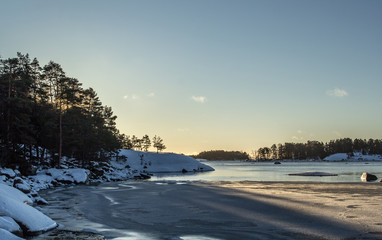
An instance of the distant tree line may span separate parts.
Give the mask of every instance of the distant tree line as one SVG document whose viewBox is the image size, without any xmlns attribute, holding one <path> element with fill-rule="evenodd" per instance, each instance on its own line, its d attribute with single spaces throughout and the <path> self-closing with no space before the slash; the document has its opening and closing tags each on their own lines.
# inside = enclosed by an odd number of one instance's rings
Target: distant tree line
<svg viewBox="0 0 382 240">
<path fill-rule="evenodd" d="M 204 151 L 198 154 L 192 157 L 196 158 L 211 160 L 246 160 L 250 159 L 249 155 L 245 152 L 237 151 L 232 151 L 216 150 L 212 150 L 210 151 Z"/>
<path fill-rule="evenodd" d="M 112 108 L 102 104 L 93 88 L 84 89 L 78 80 L 67 76 L 59 64 L 51 61 L 46 66 L 41 66 L 36 58 L 30 59 L 28 54 L 17 53 L 17 58 L 0 59 L 0 166 L 27 166 L 31 164 L 38 164 L 46 160 L 48 155 L 53 156 L 53 165 L 59 166 L 62 156 L 72 157 L 86 165 L 90 160 L 103 161 L 109 160 L 116 153 L 118 149 L 124 147 L 129 149 L 133 148 L 147 150 L 152 143 L 146 134 L 141 140 L 118 133 L 116 126 L 116 117 L 113 113 Z M 163 141 L 160 137 L 155 136 L 153 140 L 154 147 L 159 151 L 165 148 Z"/>
<path fill-rule="evenodd" d="M 255 158 L 258 159 L 268 160 L 271 159 L 322 159 L 332 154 L 339 153 L 349 153 L 350 155 L 355 152 L 361 152 L 364 154 L 382 154 L 382 139 L 358 139 L 344 138 L 342 139 L 332 140 L 327 143 L 316 141 L 308 141 L 305 143 L 294 143 L 274 144 L 270 147 L 266 147 L 260 148 L 255 152 Z"/>
<path fill-rule="evenodd" d="M 162 138 L 158 136 L 155 135 L 152 139 L 152 141 L 151 141 L 149 136 L 145 135 L 141 138 L 139 138 L 134 135 L 131 137 L 121 133 L 120 138 L 122 144 L 122 148 L 127 149 L 131 149 L 139 151 L 148 151 L 148 149 L 152 146 L 157 149 L 157 152 L 162 151 L 167 148 L 166 147 Z"/>
</svg>

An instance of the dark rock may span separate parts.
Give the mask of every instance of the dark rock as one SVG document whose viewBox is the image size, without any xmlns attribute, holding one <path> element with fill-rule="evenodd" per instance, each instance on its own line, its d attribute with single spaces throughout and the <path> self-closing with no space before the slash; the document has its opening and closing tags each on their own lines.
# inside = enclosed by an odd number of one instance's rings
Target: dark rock
<svg viewBox="0 0 382 240">
<path fill-rule="evenodd" d="M 281 162 L 277 161 L 275 162 L 273 163 L 275 164 L 281 164 Z"/>
<path fill-rule="evenodd" d="M 36 167 L 32 165 L 21 165 L 20 167 L 19 165 L 19 170 L 21 174 L 25 176 L 29 176 L 36 175 L 37 173 L 37 167 Z"/>
<path fill-rule="evenodd" d="M 48 203 L 46 200 L 40 197 L 36 197 L 38 198 L 35 198 L 35 203 L 39 205 L 47 205 Z"/>
<path fill-rule="evenodd" d="M 54 240 L 52 239 L 59 240 L 69 239 L 88 240 L 103 240 L 106 238 L 98 233 L 94 232 L 90 230 L 77 231 L 67 230 L 58 228 L 53 230 L 52 230 L 42 234 L 38 236 L 38 239 L 45 239 Z"/>
<path fill-rule="evenodd" d="M 134 178 L 135 179 L 139 180 L 138 179 L 142 180 L 149 179 L 152 177 L 148 174 L 144 173 L 140 173 L 139 175 L 135 175 Z"/>
<path fill-rule="evenodd" d="M 17 177 L 14 179 L 13 186 L 14 187 L 26 194 L 30 193 L 31 191 L 31 186 L 22 179 L 19 177 Z"/>
<path fill-rule="evenodd" d="M 97 177 L 99 177 L 104 175 L 104 170 L 99 169 L 95 168 L 94 168 L 90 171 Z"/>
<path fill-rule="evenodd" d="M 182 171 L 182 173 L 187 173 L 188 171 L 187 170 L 183 168 Z"/>
<path fill-rule="evenodd" d="M 16 176 L 16 174 L 12 169 L 8 168 L 3 168 L 5 169 L 0 169 L 0 175 L 3 175 L 9 178 L 15 178 Z"/>
<path fill-rule="evenodd" d="M 65 185 L 73 184 L 75 182 L 73 180 L 67 179 L 57 179 L 57 182 L 61 183 Z"/>
<path fill-rule="evenodd" d="M 361 180 L 365 182 L 372 181 L 374 181 L 378 179 L 377 176 L 374 175 L 366 172 L 364 172 L 361 177 Z"/>
<path fill-rule="evenodd" d="M 55 180 L 53 179 L 51 182 L 51 183 L 53 186 L 57 186 L 60 184 Z"/>
<path fill-rule="evenodd" d="M 21 177 L 16 177 L 14 180 L 14 185 L 19 183 L 23 184 L 24 183 L 23 179 L 19 178 Z"/>
</svg>

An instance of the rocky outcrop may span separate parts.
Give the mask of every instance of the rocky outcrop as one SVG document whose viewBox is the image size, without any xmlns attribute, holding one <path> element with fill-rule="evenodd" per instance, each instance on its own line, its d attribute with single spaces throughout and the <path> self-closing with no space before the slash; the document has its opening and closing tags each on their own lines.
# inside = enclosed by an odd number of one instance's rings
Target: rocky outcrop
<svg viewBox="0 0 382 240">
<path fill-rule="evenodd" d="M 0 229 L 4 230 L 1 234 L 8 234 L 4 231 L 15 233 L 19 233 L 21 228 L 24 236 L 31 235 L 35 235 L 49 230 L 57 227 L 57 223 L 33 207 L 29 205 L 31 201 L 28 196 L 16 189 L 11 187 L 4 184 L 0 184 Z"/>
<path fill-rule="evenodd" d="M 6 216 L 1 216 L 0 219 L 0 229 L 3 229 L 7 231 L 20 236 L 22 235 L 22 231 L 19 225 L 15 222 L 13 218 Z M 0 238 L 1 240 L 1 236 Z"/>
<path fill-rule="evenodd" d="M 375 181 L 379 178 L 378 177 L 372 174 L 365 172 L 364 172 L 361 177 L 361 180 L 365 182 L 371 181 Z"/>
<path fill-rule="evenodd" d="M 31 186 L 27 183 L 21 178 L 20 177 L 16 177 L 14 180 L 13 187 L 17 188 L 18 189 L 24 193 L 29 194 L 27 193 L 31 193 Z"/>
</svg>

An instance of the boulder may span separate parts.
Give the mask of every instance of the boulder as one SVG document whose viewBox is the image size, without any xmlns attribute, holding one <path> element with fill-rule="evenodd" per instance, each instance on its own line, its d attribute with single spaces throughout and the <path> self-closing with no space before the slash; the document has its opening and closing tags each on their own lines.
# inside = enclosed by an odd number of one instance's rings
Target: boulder
<svg viewBox="0 0 382 240">
<path fill-rule="evenodd" d="M 98 178 L 104 175 L 104 171 L 100 169 L 96 168 L 92 168 L 91 171 L 92 177 L 94 178 Z"/>
<path fill-rule="evenodd" d="M 24 203 L 19 201 L 14 195 L 9 197 L 4 195 L 0 195 L 0 215 L 4 216 L 8 216 L 16 221 L 20 226 L 25 234 L 30 235 L 35 235 L 49 230 L 58 227 L 57 223 L 39 211 L 32 207 Z"/>
<path fill-rule="evenodd" d="M 14 187 L 27 194 L 31 192 L 31 186 L 22 179 L 20 177 L 16 177 L 14 180 L 13 187 Z"/>
<path fill-rule="evenodd" d="M 4 175 L 0 175 L 0 181 L 5 182 L 6 182 L 8 178 Z"/>
<path fill-rule="evenodd" d="M 365 182 L 372 181 L 374 181 L 378 179 L 378 177 L 372 174 L 365 172 L 364 172 L 361 177 L 361 180 Z"/>
<path fill-rule="evenodd" d="M 0 200 L 2 196 L 12 196 L 12 198 L 20 202 L 24 203 L 33 204 L 33 202 L 27 195 L 23 193 L 19 190 L 10 186 L 3 184 L 0 183 Z M 1 208 L 1 204 L 0 206 Z M 1 213 L 0 215 L 1 217 Z"/>
<path fill-rule="evenodd" d="M 25 183 L 26 184 L 19 183 L 18 184 L 14 184 L 14 187 L 27 194 L 31 192 L 31 188 L 29 184 Z"/>
<path fill-rule="evenodd" d="M 0 228 L 0 239 L 13 240 L 23 240 L 23 239 L 19 237 L 4 229 Z"/>
<path fill-rule="evenodd" d="M 132 176 L 135 178 L 133 179 L 140 180 L 144 180 L 149 179 L 152 177 L 148 174 L 144 173 L 141 173 L 137 175 Z"/>
<path fill-rule="evenodd" d="M 77 168 L 73 169 L 68 169 L 66 173 L 67 175 L 72 177 L 74 181 L 74 183 L 79 184 L 84 184 L 88 183 L 89 179 L 89 177 L 90 171 L 88 170 Z"/>
<path fill-rule="evenodd" d="M 21 235 L 22 233 L 22 231 L 19 225 L 15 222 L 13 218 L 6 216 L 0 216 L 0 228 L 18 235 Z M 1 240 L 1 236 L 0 238 Z"/>
<path fill-rule="evenodd" d="M 8 177 L 9 178 L 15 178 L 16 176 L 16 174 L 12 169 L 6 168 L 2 169 L 0 169 L 0 175 L 4 175 Z"/>
</svg>

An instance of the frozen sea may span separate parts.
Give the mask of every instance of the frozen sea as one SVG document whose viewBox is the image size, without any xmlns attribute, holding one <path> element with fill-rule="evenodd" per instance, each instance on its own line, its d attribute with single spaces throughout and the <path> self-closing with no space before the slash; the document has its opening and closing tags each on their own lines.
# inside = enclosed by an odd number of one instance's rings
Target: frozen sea
<svg viewBox="0 0 382 240">
<path fill-rule="evenodd" d="M 363 172 L 368 172 L 373 174 L 380 178 L 382 177 L 382 162 L 306 162 L 308 161 L 296 162 L 284 161 L 279 164 L 274 164 L 274 162 L 256 162 L 234 161 L 208 161 L 207 164 L 213 167 L 216 170 L 212 172 L 206 172 L 194 174 L 155 174 L 151 181 L 164 180 L 187 181 L 274 181 L 278 182 L 283 181 L 301 181 L 324 182 L 360 182 L 360 178 Z M 289 176 L 290 173 L 297 173 L 306 172 L 308 171 L 326 172 L 328 173 L 337 174 L 337 176 L 327 176 L 323 177 L 311 176 Z"/>
<path fill-rule="evenodd" d="M 104 183 L 92 186 L 84 185 L 45 190 L 41 194 L 50 204 L 44 207 L 43 212 L 54 219 L 65 229 L 83 232 L 99 233 L 107 239 L 122 240 L 147 239 L 190 240 L 267 239 L 293 240 L 298 239 L 338 239 L 357 236 L 361 239 L 376 239 L 353 222 L 343 223 L 345 221 L 357 220 L 351 210 L 361 206 L 356 200 L 359 195 L 356 190 L 352 190 L 354 186 L 363 191 L 363 187 L 379 189 L 379 184 L 362 184 L 360 178 L 362 172 L 369 172 L 382 177 L 382 162 L 283 162 L 279 165 L 269 162 L 212 161 L 205 163 L 213 167 L 216 171 L 193 174 L 155 174 L 150 181 L 133 181 Z M 296 173 L 314 171 L 333 173 L 339 176 L 323 177 L 289 176 L 288 173 Z M 253 193 L 247 193 L 239 189 L 222 187 L 223 182 L 236 182 L 255 189 Z M 317 202 L 302 202 L 301 195 L 304 199 L 317 198 Z M 39 236 L 35 240 L 48 239 L 56 239 Z M 337 204 L 341 204 L 335 212 L 331 209 Z M 338 193 L 348 193 L 344 196 L 337 196 L 337 189 Z M 296 204 L 296 209 L 292 210 L 290 204 Z M 322 200 L 331 201 L 322 206 Z M 308 190 L 317 186 L 318 190 Z M 335 193 L 330 193 L 329 189 L 334 189 Z M 335 222 L 330 214 L 335 214 Z M 315 208 L 319 212 L 312 212 Z M 350 219 L 345 217 L 350 214 Z"/>
</svg>

